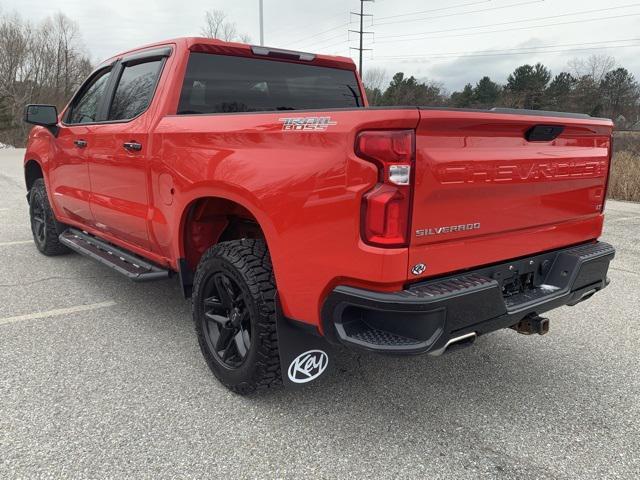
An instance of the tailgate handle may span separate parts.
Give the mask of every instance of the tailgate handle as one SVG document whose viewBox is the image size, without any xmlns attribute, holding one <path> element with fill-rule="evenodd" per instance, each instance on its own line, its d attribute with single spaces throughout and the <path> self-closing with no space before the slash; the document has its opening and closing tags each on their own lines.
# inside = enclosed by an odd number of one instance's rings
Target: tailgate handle
<svg viewBox="0 0 640 480">
<path fill-rule="evenodd" d="M 526 140 L 530 142 L 534 142 L 549 141 L 553 140 L 559 136 L 563 131 L 565 127 L 561 125 L 535 125 L 525 132 L 525 136 Z"/>
</svg>

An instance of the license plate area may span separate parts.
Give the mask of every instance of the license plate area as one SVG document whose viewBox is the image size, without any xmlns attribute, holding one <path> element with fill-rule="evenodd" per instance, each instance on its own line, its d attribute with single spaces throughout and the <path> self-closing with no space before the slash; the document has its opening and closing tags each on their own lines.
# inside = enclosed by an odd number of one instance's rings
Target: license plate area
<svg viewBox="0 0 640 480">
<path fill-rule="evenodd" d="M 568 282 L 569 270 L 561 272 L 559 277 L 551 274 L 557 259 L 558 254 L 554 252 L 511 262 L 494 267 L 489 275 L 499 284 L 506 308 L 510 311 L 518 310 L 524 305 L 539 301 L 555 294 Z"/>
<path fill-rule="evenodd" d="M 518 260 L 505 264 L 496 267 L 491 276 L 499 285 L 504 298 L 508 298 L 538 288 L 543 285 L 553 263 L 552 259 L 536 257 L 522 260 Z"/>
</svg>

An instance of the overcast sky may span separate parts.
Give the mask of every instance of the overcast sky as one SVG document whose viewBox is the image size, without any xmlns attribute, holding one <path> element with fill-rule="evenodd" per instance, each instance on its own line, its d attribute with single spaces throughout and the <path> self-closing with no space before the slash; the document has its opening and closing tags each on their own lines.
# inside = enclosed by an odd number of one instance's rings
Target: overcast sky
<svg viewBox="0 0 640 480">
<path fill-rule="evenodd" d="M 640 1 L 626 0 L 455 0 L 449 2 L 430 0 L 377 0 L 365 3 L 365 12 L 374 15 L 365 19 L 365 30 L 375 33 L 366 37 L 365 47 L 373 49 L 364 53 L 364 67 L 383 67 L 390 77 L 397 71 L 442 83 L 450 90 L 461 88 L 467 82 L 474 83 L 484 74 L 499 82 L 504 82 L 508 74 L 520 64 L 542 62 L 556 73 L 565 68 L 571 58 L 608 53 L 640 79 Z M 205 10 L 213 8 L 224 10 L 240 31 L 249 35 L 257 45 L 259 39 L 258 0 L 0 0 L 1 11 L 16 12 L 36 22 L 59 10 L 79 22 L 84 40 L 93 58 L 98 61 L 135 46 L 167 38 L 199 34 Z M 347 31 L 359 28 L 358 19 L 348 11 L 359 11 L 359 0 L 264 0 L 265 45 L 330 54 L 351 55 L 357 63 L 357 52 L 348 49 L 357 46 L 357 35 Z"/>
</svg>

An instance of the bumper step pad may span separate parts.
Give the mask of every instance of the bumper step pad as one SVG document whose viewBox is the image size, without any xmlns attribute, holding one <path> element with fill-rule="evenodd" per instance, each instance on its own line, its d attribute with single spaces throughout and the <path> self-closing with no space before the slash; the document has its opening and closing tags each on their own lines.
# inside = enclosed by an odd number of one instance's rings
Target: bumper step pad
<svg viewBox="0 0 640 480">
<path fill-rule="evenodd" d="M 157 280 L 170 277 L 170 271 L 147 261 L 132 253 L 108 243 L 89 234 L 70 227 L 62 233 L 59 237 L 60 242 L 78 253 L 88 256 L 113 269 L 124 275 L 134 281 L 139 282 Z"/>
<path fill-rule="evenodd" d="M 361 342 L 364 344 L 377 345 L 382 347 L 387 346 L 401 346 L 403 345 L 408 346 L 420 344 L 420 340 L 406 337 L 382 330 L 377 329 L 363 324 L 354 325 L 354 328 L 349 328 L 346 333 L 349 337 Z"/>
<path fill-rule="evenodd" d="M 482 268 L 466 273 L 418 283 L 400 292 L 377 292 L 343 286 L 336 287 L 323 306 L 323 319 L 325 332 L 335 332 L 335 340 L 343 344 L 356 346 L 374 351 L 404 353 L 422 353 L 436 351 L 453 338 L 473 333 L 478 335 L 516 324 L 528 315 L 539 314 L 563 305 L 575 305 L 609 284 L 606 276 L 609 264 L 615 254 L 613 247 L 603 242 L 594 242 Z"/>
</svg>

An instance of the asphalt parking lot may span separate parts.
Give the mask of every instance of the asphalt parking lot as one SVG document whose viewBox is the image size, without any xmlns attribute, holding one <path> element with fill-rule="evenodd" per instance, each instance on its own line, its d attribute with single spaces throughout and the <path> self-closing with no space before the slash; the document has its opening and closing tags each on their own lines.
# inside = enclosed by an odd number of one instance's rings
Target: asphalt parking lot
<svg viewBox="0 0 640 480">
<path fill-rule="evenodd" d="M 0 413 L 0 478 L 165 478 L 432 478 L 639 478 L 640 463 L 640 205 L 609 201 L 605 239 L 618 248 L 610 273 L 611 286 L 584 304 L 551 312 L 551 333 L 528 338 L 506 330 L 479 338 L 474 347 L 435 359 L 427 356 L 404 358 L 341 352 L 332 375 L 299 391 L 280 390 L 247 399 L 231 394 L 215 380 L 202 359 L 192 327 L 189 303 L 183 299 L 174 280 L 137 285 L 91 260 L 75 254 L 53 258 L 41 256 L 32 243 L 21 166 L 23 150 L 0 150 Z"/>
</svg>

